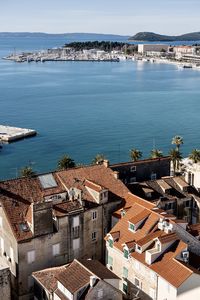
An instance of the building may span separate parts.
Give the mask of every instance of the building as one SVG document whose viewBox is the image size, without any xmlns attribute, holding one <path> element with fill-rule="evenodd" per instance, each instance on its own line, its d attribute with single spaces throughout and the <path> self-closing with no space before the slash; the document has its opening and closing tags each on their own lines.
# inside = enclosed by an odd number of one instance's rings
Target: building
<svg viewBox="0 0 200 300">
<path fill-rule="evenodd" d="M 62 265 L 72 261 L 75 258 L 91 258 L 99 260 L 104 260 L 104 235 L 111 230 L 111 219 L 112 213 L 122 205 L 122 202 L 128 192 L 127 188 L 121 181 L 116 178 L 116 173 L 109 168 L 106 161 L 103 165 L 99 165 L 69 169 L 69 170 L 44 174 L 30 178 L 21 178 L 0 182 L 0 257 L 10 266 L 13 299 L 27 300 L 33 292 L 33 283 L 32 272 L 51 267 Z"/>
<path fill-rule="evenodd" d="M 200 241 L 186 231 L 187 223 L 182 220 L 177 220 L 174 216 L 169 215 L 148 202 L 130 194 L 129 197 L 135 202 L 124 214 L 106 237 L 107 259 L 107 267 L 115 273 L 121 280 L 120 288 L 127 296 L 127 298 L 132 299 L 137 296 L 146 299 L 162 300 L 164 299 L 173 300 L 177 299 L 181 300 L 196 299 L 200 298 L 200 273 L 198 270 L 200 266 Z"/>
<path fill-rule="evenodd" d="M 87 300 L 98 299 L 110 300 L 111 299 L 122 300 L 122 294 L 119 290 L 119 283 L 120 279 L 113 273 L 104 266 L 99 262 L 94 260 L 75 260 L 71 263 L 60 267 L 56 267 L 40 271 L 33 273 L 33 277 L 35 281 L 34 288 L 34 298 L 37 300 L 68 300 L 68 299 L 72 300 L 87 299 Z"/>
<path fill-rule="evenodd" d="M 173 49 L 173 53 L 174 51 L 175 55 L 178 59 L 185 55 L 195 55 L 196 53 L 196 48 L 193 46 L 185 45 L 181 45 L 179 46 L 175 46 Z"/>
<path fill-rule="evenodd" d="M 11 300 L 11 278 L 10 269 L 0 258 L 0 298 L 4 300 Z"/>
<path fill-rule="evenodd" d="M 139 160 L 135 162 L 133 161 L 115 164 L 110 165 L 110 168 L 114 171 L 119 173 L 119 179 L 126 185 L 135 183 L 136 182 L 143 182 L 143 181 L 159 179 L 162 177 L 171 175 L 170 174 L 170 157 L 164 157 L 160 158 L 152 159 Z"/>
<path fill-rule="evenodd" d="M 190 159 L 186 158 L 181 161 L 181 168 L 184 173 L 185 179 L 187 183 L 195 187 L 199 192 L 200 190 L 200 163 L 195 163 Z"/>
<path fill-rule="evenodd" d="M 175 215 L 178 219 L 183 219 L 189 223 L 196 223 L 200 221 L 199 209 L 200 205 L 200 193 L 192 186 L 187 183 L 184 179 L 184 177 L 178 176 L 175 177 L 171 176 L 167 176 L 157 180 L 143 181 L 145 182 L 128 185 L 129 190 L 134 194 L 144 199 L 149 201 L 154 204 L 159 208 L 165 210 L 169 214 Z"/>
<path fill-rule="evenodd" d="M 138 53 L 142 54 L 143 55 L 147 54 L 145 53 L 148 52 L 163 52 L 161 51 L 167 52 L 169 47 L 168 45 L 164 44 L 138 44 Z"/>
</svg>

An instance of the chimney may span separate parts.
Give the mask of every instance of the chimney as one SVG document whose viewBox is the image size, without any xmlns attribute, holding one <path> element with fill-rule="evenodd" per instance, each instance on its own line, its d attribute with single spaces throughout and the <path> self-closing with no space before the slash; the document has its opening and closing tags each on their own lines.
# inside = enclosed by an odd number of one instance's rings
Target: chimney
<svg viewBox="0 0 200 300">
<path fill-rule="evenodd" d="M 103 164 L 107 169 L 109 166 L 109 161 L 108 160 L 104 160 L 103 163 Z"/>
<path fill-rule="evenodd" d="M 96 282 L 96 278 L 97 280 L 96 276 L 92 276 L 94 275 L 90 276 L 90 287 L 94 287 L 94 286 Z"/>
<path fill-rule="evenodd" d="M 117 171 L 112 172 L 114 173 L 114 177 L 117 179 L 119 179 L 119 172 Z"/>
</svg>

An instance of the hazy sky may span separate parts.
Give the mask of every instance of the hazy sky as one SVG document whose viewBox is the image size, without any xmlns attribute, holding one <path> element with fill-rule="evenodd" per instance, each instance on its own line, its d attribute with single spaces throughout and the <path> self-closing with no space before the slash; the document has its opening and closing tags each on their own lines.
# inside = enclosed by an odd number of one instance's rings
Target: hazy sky
<svg viewBox="0 0 200 300">
<path fill-rule="evenodd" d="M 195 31 L 200 31 L 200 0 L 164 0 L 166 1 L 157 0 L 84 0 L 0 0 L 0 31 L 26 31 L 58 33 L 73 32 L 93 32 L 97 33 L 134 34 L 140 31 L 151 31 L 166 34 L 178 34 Z"/>
</svg>

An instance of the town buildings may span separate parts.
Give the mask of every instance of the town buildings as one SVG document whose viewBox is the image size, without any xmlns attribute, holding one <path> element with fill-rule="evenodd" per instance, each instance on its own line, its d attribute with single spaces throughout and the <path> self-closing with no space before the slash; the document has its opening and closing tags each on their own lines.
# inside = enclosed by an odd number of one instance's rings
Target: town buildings
<svg viewBox="0 0 200 300">
<path fill-rule="evenodd" d="M 10 300 L 11 298 L 11 279 L 10 269 L 8 265 L 6 264 L 0 259 L 0 299 L 6 300 Z"/>
<path fill-rule="evenodd" d="M 68 299 L 72 300 L 87 299 L 85 300 L 100 299 L 109 300 L 111 299 L 122 300 L 122 294 L 119 290 L 119 285 L 120 279 L 113 273 L 100 263 L 100 262 L 93 260 L 75 260 L 71 263 L 60 267 L 56 267 L 32 273 L 35 280 L 34 295 L 36 300 L 61 300 Z"/>
<path fill-rule="evenodd" d="M 143 55 L 147 54 L 145 53 L 148 52 L 162 52 L 164 50 L 166 53 L 168 50 L 169 46 L 165 44 L 138 44 L 138 53 L 142 54 Z"/>
<path fill-rule="evenodd" d="M 200 164 L 199 162 L 195 163 L 190 159 L 188 158 L 186 158 L 181 161 L 181 166 L 182 170 L 184 173 L 185 179 L 188 183 L 189 184 L 193 186 L 199 191 L 200 191 Z"/>
<path fill-rule="evenodd" d="M 17 299 L 24 300 L 29 298 L 33 291 L 33 279 L 31 274 L 36 271 L 50 267 L 57 266 L 70 262 L 75 258 L 90 258 L 101 260 L 104 258 L 104 237 L 111 228 L 111 217 L 113 212 L 121 206 L 124 198 L 128 191 L 126 187 L 121 181 L 116 178 L 117 174 L 108 167 L 108 162 L 105 161 L 103 165 L 98 165 L 78 168 L 36 176 L 32 178 L 22 178 L 5 181 L 0 183 L 0 199 L 1 203 L 0 212 L 0 252 L 1 258 L 10 266 L 13 299 Z"/>
<path fill-rule="evenodd" d="M 135 203 L 121 215 L 118 222 L 106 237 L 107 261 L 107 267 L 121 278 L 121 283 L 120 288 L 127 296 L 130 300 L 137 296 L 143 299 L 152 299 L 161 300 L 166 299 L 170 300 L 181 299 L 198 299 L 200 296 L 200 273 L 198 270 L 200 263 L 199 257 L 200 253 L 200 242 L 186 231 L 187 222 L 179 220 L 154 206 L 148 202 L 130 194 L 129 198 L 135 199 Z"/>
</svg>

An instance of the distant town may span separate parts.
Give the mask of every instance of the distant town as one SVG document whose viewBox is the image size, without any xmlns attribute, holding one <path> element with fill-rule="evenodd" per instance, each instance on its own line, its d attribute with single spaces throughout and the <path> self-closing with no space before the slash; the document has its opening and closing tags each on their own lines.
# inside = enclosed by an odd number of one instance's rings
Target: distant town
<svg viewBox="0 0 200 300">
<path fill-rule="evenodd" d="M 33 52 L 12 53 L 12 54 L 4 58 L 4 59 L 16 62 L 34 62 L 57 61 L 93 61 L 116 62 L 129 60 L 164 63 L 172 63 L 184 68 L 189 68 L 200 69 L 200 45 L 182 45 L 170 46 L 166 44 L 142 44 L 134 45 L 116 42 L 104 42 L 106 41 L 99 42 L 76 42 L 67 44 L 60 48 L 51 49 Z"/>
</svg>

